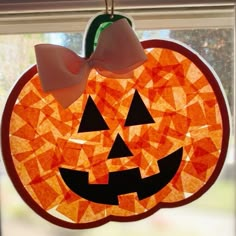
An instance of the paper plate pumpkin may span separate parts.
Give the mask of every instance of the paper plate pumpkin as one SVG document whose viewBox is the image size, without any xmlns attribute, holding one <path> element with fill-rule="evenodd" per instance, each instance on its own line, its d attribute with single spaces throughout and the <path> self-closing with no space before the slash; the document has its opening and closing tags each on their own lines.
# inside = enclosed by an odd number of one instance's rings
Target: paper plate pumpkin
<svg viewBox="0 0 236 236">
<path fill-rule="evenodd" d="M 225 160 L 229 137 L 229 118 L 225 100 L 215 74 L 198 55 L 189 49 L 174 42 L 159 40 L 152 40 L 141 43 L 146 50 L 148 60 L 134 71 L 134 77 L 127 79 L 114 79 L 100 76 L 95 70 L 91 71 L 86 89 L 81 97 L 66 109 L 62 108 L 49 93 L 43 93 L 35 65 L 19 79 L 8 98 L 2 119 L 2 146 L 4 162 L 10 177 L 18 192 L 30 207 L 45 219 L 60 226 L 71 228 L 87 228 L 97 226 L 111 220 L 118 221 L 131 221 L 141 219 L 164 207 L 174 207 L 189 203 L 203 194 L 215 181 Z"/>
</svg>

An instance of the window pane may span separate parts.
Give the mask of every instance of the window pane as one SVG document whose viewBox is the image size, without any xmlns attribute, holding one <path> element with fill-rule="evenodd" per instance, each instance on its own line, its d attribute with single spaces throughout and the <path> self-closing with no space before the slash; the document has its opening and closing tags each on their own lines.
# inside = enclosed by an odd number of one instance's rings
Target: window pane
<svg viewBox="0 0 236 236">
<path fill-rule="evenodd" d="M 45 221 L 38 216 L 26 205 L 13 188 L 1 162 L 1 208 L 2 236 L 23 235 L 45 236 L 58 235 L 65 235 L 70 236 L 77 235 L 96 236 L 94 235 L 113 236 L 124 234 L 139 236 L 147 235 L 178 236 L 204 236 L 209 235 L 220 236 L 225 235 L 230 236 L 234 236 L 234 202 L 235 182 L 233 170 L 235 169 L 234 150 L 234 134 L 230 142 L 228 157 L 220 176 L 212 187 L 199 199 L 185 206 L 171 209 L 163 209 L 151 216 L 141 221 L 130 223 L 118 223 L 112 222 L 95 229 L 79 231 L 73 231 L 60 228 Z M 233 82 L 234 57 L 233 53 L 234 47 L 233 28 L 222 28 L 220 29 L 174 30 L 163 30 L 141 31 L 137 32 L 141 40 L 155 38 L 172 38 L 183 42 L 197 51 L 216 71 L 220 78 L 226 92 L 233 117 L 233 108 L 235 105 L 233 102 L 234 91 Z M 34 45 L 40 43 L 54 43 L 68 47 L 80 54 L 82 53 L 82 34 L 68 33 L 54 33 L 50 34 L 38 34 L 4 35 L 0 36 L 0 45 L 1 49 L 0 60 L 0 106 L 4 107 L 6 99 L 11 88 L 22 72 L 23 72 L 31 65 L 35 63 L 34 49 Z M 234 116 L 231 120 L 235 120 Z"/>
</svg>

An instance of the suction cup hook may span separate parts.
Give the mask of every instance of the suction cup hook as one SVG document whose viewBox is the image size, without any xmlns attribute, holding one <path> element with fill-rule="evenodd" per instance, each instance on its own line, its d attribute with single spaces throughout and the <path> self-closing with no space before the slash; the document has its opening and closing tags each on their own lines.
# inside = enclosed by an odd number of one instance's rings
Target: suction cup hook
<svg viewBox="0 0 236 236">
<path fill-rule="evenodd" d="M 132 27 L 133 25 L 133 20 L 129 17 L 119 12 L 114 12 L 114 0 L 110 1 L 112 2 L 111 7 L 110 14 L 109 11 L 108 0 L 105 0 L 105 13 L 103 12 L 98 14 L 89 21 L 87 28 L 86 32 L 85 30 L 84 45 L 85 57 L 88 58 L 93 52 L 97 45 L 98 39 L 102 31 L 114 22 L 118 20 L 123 18 L 127 19 L 127 20 Z"/>
</svg>

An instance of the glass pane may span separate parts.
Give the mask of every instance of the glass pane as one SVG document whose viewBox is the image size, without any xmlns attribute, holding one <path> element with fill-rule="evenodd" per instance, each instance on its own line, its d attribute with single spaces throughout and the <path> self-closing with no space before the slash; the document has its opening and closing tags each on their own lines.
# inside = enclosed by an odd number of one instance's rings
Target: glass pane
<svg viewBox="0 0 236 236">
<path fill-rule="evenodd" d="M 88 230 L 74 231 L 61 228 L 51 224 L 45 221 L 34 213 L 23 201 L 15 191 L 5 171 L 2 161 L 0 170 L 1 182 L 1 214 L 2 236 L 23 235 L 45 236 L 58 235 L 65 235 L 70 236 L 79 235 L 94 236 L 92 235 L 114 236 L 123 234 L 139 236 L 147 235 L 178 236 L 204 236 L 209 235 L 220 236 L 224 235 L 233 236 L 235 232 L 234 230 L 235 188 L 234 170 L 236 165 L 234 157 L 234 133 L 230 141 L 229 152 L 224 166 L 220 176 L 212 187 L 199 199 L 185 206 L 171 209 L 163 209 L 143 220 L 137 222 L 125 223 L 110 222 L 100 227 Z M 219 76 L 223 85 L 228 98 L 232 114 L 232 119 L 234 122 L 233 111 L 234 104 L 233 97 L 235 92 L 233 87 L 234 79 L 233 75 L 234 63 L 234 37 L 232 28 L 221 28 L 223 29 L 171 30 L 163 30 L 141 31 L 136 32 L 141 40 L 157 38 L 171 38 L 185 43 L 194 49 L 215 69 Z M 40 43 L 52 43 L 62 45 L 70 48 L 80 54 L 82 53 L 82 34 L 68 33 L 53 33 L 51 34 L 35 34 L 13 35 L 4 35 L 0 36 L 0 45 L 1 49 L 0 60 L 0 107 L 3 108 L 10 89 L 22 73 L 35 62 L 34 49 L 34 45 Z"/>
</svg>

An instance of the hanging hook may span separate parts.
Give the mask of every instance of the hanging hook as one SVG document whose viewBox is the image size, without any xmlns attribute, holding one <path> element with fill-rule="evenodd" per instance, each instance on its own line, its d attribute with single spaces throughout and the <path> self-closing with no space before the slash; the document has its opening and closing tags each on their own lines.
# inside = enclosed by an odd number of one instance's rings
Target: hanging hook
<svg viewBox="0 0 236 236">
<path fill-rule="evenodd" d="M 108 4 L 107 0 L 105 0 L 105 4 L 106 8 L 105 13 L 108 14 L 109 14 L 108 9 Z"/>
<path fill-rule="evenodd" d="M 109 17 L 113 18 L 114 16 L 114 0 L 112 0 L 111 12 L 111 16 Z"/>
<path fill-rule="evenodd" d="M 111 8 L 110 17 L 113 18 L 114 16 L 114 0 L 111 0 Z M 106 14 L 109 14 L 108 5 L 108 0 L 105 0 L 106 11 L 105 9 Z"/>
</svg>

